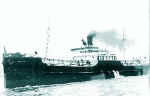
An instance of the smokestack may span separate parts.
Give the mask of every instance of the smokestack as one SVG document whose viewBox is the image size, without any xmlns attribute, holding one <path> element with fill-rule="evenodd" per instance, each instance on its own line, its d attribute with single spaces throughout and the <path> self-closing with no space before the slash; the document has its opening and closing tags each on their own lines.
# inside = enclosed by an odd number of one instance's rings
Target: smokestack
<svg viewBox="0 0 150 96">
<path fill-rule="evenodd" d="M 94 33 L 93 31 L 92 33 L 88 34 L 87 39 L 88 46 L 92 46 L 93 44 L 93 39 L 96 35 L 95 31 Z"/>
</svg>

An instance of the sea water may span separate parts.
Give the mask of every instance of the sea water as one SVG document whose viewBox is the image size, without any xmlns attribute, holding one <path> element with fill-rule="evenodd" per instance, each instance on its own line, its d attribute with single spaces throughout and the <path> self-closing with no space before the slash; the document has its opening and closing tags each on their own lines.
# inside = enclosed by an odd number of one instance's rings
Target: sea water
<svg viewBox="0 0 150 96">
<path fill-rule="evenodd" d="M 146 75 L 142 76 L 139 76 L 123 77 L 111 79 L 103 80 L 96 79 L 98 80 L 93 80 L 81 82 L 75 82 L 63 84 L 42 85 L 36 86 L 30 86 L 28 85 L 24 87 L 19 87 L 8 89 L 9 88 L 4 88 L 4 84 L 1 84 L 1 89 L 0 96 L 150 96 L 149 93 L 149 87 L 148 76 Z M 3 83 L 3 77 L 1 77 L 1 83 Z"/>
</svg>

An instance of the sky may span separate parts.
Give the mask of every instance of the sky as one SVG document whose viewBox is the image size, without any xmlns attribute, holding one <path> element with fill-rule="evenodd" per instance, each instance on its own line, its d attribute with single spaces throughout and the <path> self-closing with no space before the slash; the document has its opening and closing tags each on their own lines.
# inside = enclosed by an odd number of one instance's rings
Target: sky
<svg viewBox="0 0 150 96">
<path fill-rule="evenodd" d="M 82 46 L 81 42 L 82 38 L 86 40 L 87 35 L 92 31 L 102 32 L 106 32 L 109 30 L 115 30 L 120 37 L 122 36 L 123 32 L 125 32 L 126 39 L 131 41 L 131 45 L 126 47 L 126 56 L 148 56 L 149 52 L 149 1 L 147 0 L 1 0 L 0 3 L 0 45 L 1 51 L 4 45 L 9 52 L 17 52 L 34 54 L 34 51 L 37 51 L 40 56 L 44 56 L 45 54 L 47 33 L 47 28 L 50 27 L 50 32 L 48 52 L 48 57 L 63 57 L 68 56 L 71 48 L 77 48 Z M 104 42 L 94 39 L 93 43 L 97 46 L 104 47 L 108 48 L 109 45 L 105 46 Z M 112 37 L 110 35 L 108 39 Z"/>
</svg>

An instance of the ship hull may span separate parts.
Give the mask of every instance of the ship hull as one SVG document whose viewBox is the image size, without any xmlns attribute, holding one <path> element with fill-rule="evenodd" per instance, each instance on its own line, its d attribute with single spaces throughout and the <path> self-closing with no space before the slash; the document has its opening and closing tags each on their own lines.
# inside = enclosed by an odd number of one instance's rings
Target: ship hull
<svg viewBox="0 0 150 96">
<path fill-rule="evenodd" d="M 10 76 L 13 74 L 5 74 L 5 86 L 6 88 L 10 88 L 21 87 L 30 85 L 31 86 L 43 85 L 58 84 L 62 84 L 74 82 L 79 82 L 98 79 L 103 79 L 105 78 L 104 74 L 91 74 L 87 73 L 85 75 L 85 73 L 83 74 L 79 73 L 81 74 L 73 73 L 72 74 L 70 73 L 71 74 L 65 73 L 48 73 L 46 74 L 36 76 L 38 75 L 36 74 L 32 74 L 32 75 L 30 74 L 22 75 L 22 77 Z"/>
<path fill-rule="evenodd" d="M 41 58 L 29 57 L 21 57 L 17 58 L 9 57 L 4 57 L 3 60 L 4 71 L 5 81 L 5 87 L 7 88 L 22 87 L 28 85 L 41 85 L 56 84 L 60 84 L 74 82 L 78 82 L 91 80 L 96 79 L 107 79 L 114 78 L 114 74 L 112 70 L 117 71 L 121 74 L 119 75 L 130 76 L 142 75 L 144 74 L 143 67 L 127 66 L 123 66 L 120 61 L 98 61 L 96 65 L 94 66 L 85 66 L 87 67 L 81 66 L 48 66 L 47 64 L 43 63 L 42 62 Z"/>
<path fill-rule="evenodd" d="M 46 64 L 42 63 L 41 58 L 14 58 L 10 57 L 8 58 L 4 58 L 3 61 L 4 70 L 5 82 L 5 86 L 6 88 L 10 88 L 21 87 L 29 85 L 33 86 L 40 85 L 56 84 L 60 84 L 73 82 L 77 82 L 86 81 L 94 79 L 104 79 L 105 77 L 103 73 L 99 71 L 97 71 L 95 66 L 93 67 L 80 67 L 62 66 L 49 66 Z"/>
<path fill-rule="evenodd" d="M 148 65 L 132 65 L 128 66 L 124 66 L 122 70 L 121 69 L 119 73 L 121 74 L 119 75 L 128 76 L 136 76 L 143 75 L 147 74 L 150 68 L 150 66 Z"/>
</svg>

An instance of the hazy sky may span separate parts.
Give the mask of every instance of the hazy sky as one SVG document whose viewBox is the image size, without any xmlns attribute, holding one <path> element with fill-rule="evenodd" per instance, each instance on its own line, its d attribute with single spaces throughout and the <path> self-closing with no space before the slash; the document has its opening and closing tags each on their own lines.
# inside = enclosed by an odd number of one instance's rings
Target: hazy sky
<svg viewBox="0 0 150 96">
<path fill-rule="evenodd" d="M 115 30 L 118 34 L 122 35 L 124 30 L 126 33 L 126 38 L 134 42 L 127 48 L 126 53 L 127 56 L 137 55 L 136 56 L 144 55 L 148 55 L 149 35 L 149 29 L 148 31 L 149 23 L 149 12 L 148 0 L 1 0 L 0 3 L 0 45 L 1 49 L 5 44 L 7 50 L 11 52 L 15 52 L 17 51 L 30 53 L 34 53 L 35 50 L 38 51 L 39 55 L 43 56 L 45 54 L 46 40 L 46 33 L 48 25 L 51 29 L 50 33 L 49 52 L 49 56 L 66 56 L 71 48 L 81 47 L 81 40 L 82 38 L 86 39 L 86 37 L 93 29 L 99 32 L 103 32 L 109 30 Z M 104 45 L 100 41 L 94 40 L 93 44 L 98 44 L 99 46 Z"/>
</svg>

